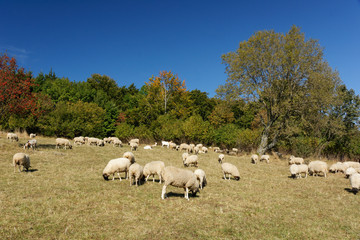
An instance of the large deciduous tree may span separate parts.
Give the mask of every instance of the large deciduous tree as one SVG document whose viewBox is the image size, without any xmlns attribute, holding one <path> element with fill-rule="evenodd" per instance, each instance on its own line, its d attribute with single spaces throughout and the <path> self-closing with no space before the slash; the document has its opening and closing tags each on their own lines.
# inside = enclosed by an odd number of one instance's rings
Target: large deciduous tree
<svg viewBox="0 0 360 240">
<path fill-rule="evenodd" d="M 4 55 L 0 55 L 0 122 L 3 123 L 7 121 L 10 116 L 23 116 L 29 114 L 35 115 L 37 112 L 37 99 L 32 91 L 32 87 L 34 87 L 34 80 L 30 72 L 26 72 L 23 68 L 19 68 L 16 62 L 16 59 L 8 57 L 5 53 Z"/>
<path fill-rule="evenodd" d="M 230 52 L 221 56 L 226 67 L 228 78 L 225 85 L 219 87 L 217 91 L 219 96 L 229 100 L 234 99 L 242 99 L 259 103 L 264 113 L 259 115 L 263 128 L 258 153 L 262 154 L 276 145 L 280 137 L 292 122 L 301 120 L 307 114 L 325 114 L 334 98 L 335 92 L 340 80 L 337 72 L 333 71 L 325 60 L 323 54 L 323 50 L 317 40 L 310 39 L 306 40 L 304 35 L 298 27 L 294 26 L 285 34 L 269 31 L 258 31 L 246 41 L 241 42 L 238 49 L 234 52 Z"/>
</svg>

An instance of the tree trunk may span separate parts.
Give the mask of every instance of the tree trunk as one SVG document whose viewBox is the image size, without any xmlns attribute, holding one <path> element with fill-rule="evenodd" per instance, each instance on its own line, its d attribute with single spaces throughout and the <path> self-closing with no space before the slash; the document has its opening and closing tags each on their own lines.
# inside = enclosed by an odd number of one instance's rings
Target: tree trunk
<svg viewBox="0 0 360 240">
<path fill-rule="evenodd" d="M 277 133 L 270 144 L 269 141 L 270 130 L 272 126 L 272 124 L 270 123 L 266 125 L 265 128 L 262 133 L 261 140 L 260 144 L 257 150 L 257 152 L 260 156 L 264 154 L 265 154 L 265 152 L 269 150 L 275 146 L 277 142 Z"/>
</svg>

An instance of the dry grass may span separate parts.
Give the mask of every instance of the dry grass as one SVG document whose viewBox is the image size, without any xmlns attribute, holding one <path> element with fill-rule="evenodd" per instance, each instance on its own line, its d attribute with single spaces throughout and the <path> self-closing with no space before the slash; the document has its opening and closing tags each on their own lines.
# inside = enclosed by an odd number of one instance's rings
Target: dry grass
<svg viewBox="0 0 360 240">
<path fill-rule="evenodd" d="M 21 138 L 18 143 L 6 141 L 6 135 L 0 134 L 0 205 L 1 209 L 0 239 L 185 239 L 360 239 L 359 204 L 360 196 L 346 191 L 350 186 L 349 181 L 340 174 L 330 174 L 329 178 L 313 177 L 296 180 L 289 178 L 289 168 L 285 161 L 277 160 L 267 164 L 263 163 L 251 165 L 249 156 L 226 156 L 226 161 L 238 166 L 241 176 L 241 181 L 223 181 L 220 165 L 217 161 L 218 154 L 212 153 L 200 155 L 199 165 L 207 174 L 208 186 L 195 197 L 191 197 L 189 201 L 185 200 L 182 189 L 171 187 L 167 189 L 168 197 L 165 201 L 160 198 L 162 185 L 151 181 L 138 187 L 134 186 L 130 187 L 128 180 L 103 181 L 102 170 L 110 159 L 120 157 L 130 147 L 116 148 L 109 146 L 102 147 L 75 146 L 73 150 L 55 150 L 55 139 L 36 137 L 40 146 L 37 151 L 28 150 L 34 171 L 30 172 L 14 173 L 11 164 L 13 154 L 25 151 L 20 147 L 29 138 Z M 137 162 L 143 166 L 148 162 L 161 159 L 167 165 L 182 167 L 181 153 L 158 147 L 153 150 L 144 150 L 141 146 L 135 154 Z"/>
</svg>

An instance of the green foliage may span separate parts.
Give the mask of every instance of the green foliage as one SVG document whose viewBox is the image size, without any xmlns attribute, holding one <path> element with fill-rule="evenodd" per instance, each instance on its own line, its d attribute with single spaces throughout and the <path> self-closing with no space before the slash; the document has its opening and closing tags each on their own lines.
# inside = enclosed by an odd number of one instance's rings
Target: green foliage
<svg viewBox="0 0 360 240">
<path fill-rule="evenodd" d="M 199 142 L 207 144 L 212 141 L 213 133 L 214 129 L 213 128 L 208 121 L 203 121 L 202 117 L 199 115 L 193 115 L 184 121 L 182 127 L 183 134 L 185 138 L 188 142 L 192 141 L 195 142 Z"/>
<path fill-rule="evenodd" d="M 128 140 L 134 137 L 135 133 L 134 126 L 127 123 L 120 123 L 116 128 L 115 132 L 115 136 L 119 138 L 120 139 Z"/>
</svg>

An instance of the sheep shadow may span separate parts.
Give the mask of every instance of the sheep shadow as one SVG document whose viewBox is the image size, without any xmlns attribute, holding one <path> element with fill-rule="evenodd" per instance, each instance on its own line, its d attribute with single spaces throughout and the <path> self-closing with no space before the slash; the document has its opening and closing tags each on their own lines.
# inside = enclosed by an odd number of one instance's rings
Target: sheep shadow
<svg viewBox="0 0 360 240">
<path fill-rule="evenodd" d="M 39 149 L 55 149 L 56 148 L 56 144 L 38 144 L 37 147 Z"/>
<path fill-rule="evenodd" d="M 167 198 L 171 197 L 184 198 L 184 193 L 168 192 L 167 191 L 166 196 Z M 189 198 L 199 198 L 198 194 L 194 195 L 190 192 L 189 193 Z"/>
<path fill-rule="evenodd" d="M 27 171 L 24 172 L 37 172 L 39 170 L 37 169 L 30 169 Z"/>
<path fill-rule="evenodd" d="M 356 190 L 351 189 L 353 188 L 344 188 L 344 190 L 350 193 L 353 193 L 355 195 L 359 192 Z"/>
</svg>

